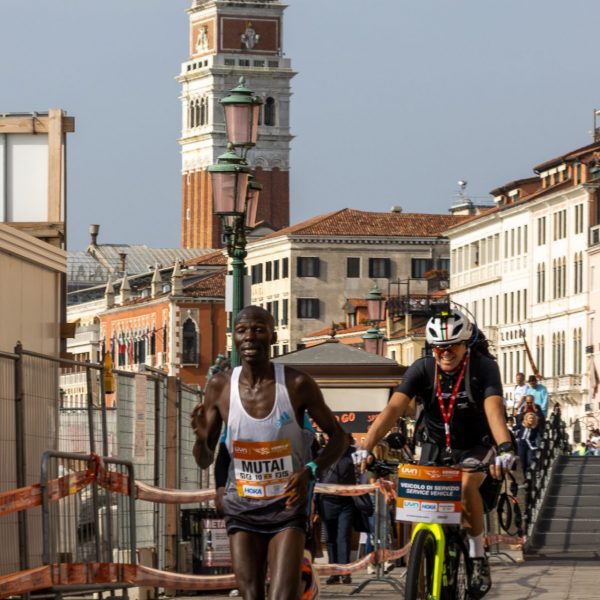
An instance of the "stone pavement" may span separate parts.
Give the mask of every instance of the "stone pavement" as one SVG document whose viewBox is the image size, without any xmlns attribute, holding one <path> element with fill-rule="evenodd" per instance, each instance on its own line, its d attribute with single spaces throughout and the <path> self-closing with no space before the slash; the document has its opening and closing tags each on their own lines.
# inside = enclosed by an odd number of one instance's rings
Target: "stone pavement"
<svg viewBox="0 0 600 600">
<path fill-rule="evenodd" d="M 534 561 L 505 564 L 493 559 L 492 566 L 493 588 L 484 600 L 591 600 L 600 597 L 600 564 L 596 561 L 583 562 L 563 561 L 546 562 L 542 561 Z M 387 583 L 372 581 L 359 594 L 351 596 L 358 599 L 397 600 L 403 597 Z M 372 577 L 363 572 L 353 574 L 353 585 L 334 585 L 326 586 L 322 577 L 321 600 L 348 598 L 353 589 L 365 579 Z M 223 600 L 228 597 L 228 593 L 193 596 L 195 600 Z M 403 589 L 403 578 L 404 568 L 396 568 L 389 573 Z"/>
</svg>

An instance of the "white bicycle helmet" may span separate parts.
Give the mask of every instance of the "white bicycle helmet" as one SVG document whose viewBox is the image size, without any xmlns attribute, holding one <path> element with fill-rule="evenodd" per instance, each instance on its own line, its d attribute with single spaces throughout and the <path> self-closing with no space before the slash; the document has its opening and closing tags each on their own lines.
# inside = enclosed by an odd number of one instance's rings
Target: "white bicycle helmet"
<svg viewBox="0 0 600 600">
<path fill-rule="evenodd" d="M 450 309 L 434 316 L 427 321 L 426 330 L 426 340 L 430 345 L 439 346 L 450 345 L 462 342 L 468 342 L 472 335 L 472 325 L 468 318 L 462 313 L 455 309 Z"/>
</svg>

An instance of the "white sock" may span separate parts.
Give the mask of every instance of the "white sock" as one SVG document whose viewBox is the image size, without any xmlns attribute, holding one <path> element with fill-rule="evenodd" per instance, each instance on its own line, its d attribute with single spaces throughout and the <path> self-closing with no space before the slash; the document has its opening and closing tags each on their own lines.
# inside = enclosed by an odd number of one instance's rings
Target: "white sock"
<svg viewBox="0 0 600 600">
<path fill-rule="evenodd" d="M 477 536 L 474 537 L 470 535 L 467 535 L 469 547 L 469 557 L 474 558 L 480 558 L 484 557 L 485 553 L 483 536 L 483 532 Z"/>
</svg>

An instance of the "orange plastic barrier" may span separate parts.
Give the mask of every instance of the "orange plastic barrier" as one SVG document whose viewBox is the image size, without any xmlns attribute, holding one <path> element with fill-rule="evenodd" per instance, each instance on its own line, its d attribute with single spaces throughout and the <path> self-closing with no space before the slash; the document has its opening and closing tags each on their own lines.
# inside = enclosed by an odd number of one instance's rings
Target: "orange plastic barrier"
<svg viewBox="0 0 600 600">
<path fill-rule="evenodd" d="M 0 517 L 4 515 L 42 505 L 42 491 L 40 483 L 18 489 L 0 493 Z M 48 492 L 49 500 L 53 502 L 82 490 L 89 485 L 94 478 L 94 472 L 90 469 L 70 474 L 48 482 Z"/>
<path fill-rule="evenodd" d="M 525 542 L 524 537 L 514 536 L 508 536 L 500 534 L 496 534 L 491 536 L 486 537 L 486 542 L 490 545 L 500 543 L 505 543 L 513 545 L 521 545 Z"/>
<path fill-rule="evenodd" d="M 230 589 L 236 587 L 235 575 L 189 575 L 162 571 L 141 565 L 106 563 L 64 563 L 44 566 L 0 577 L 0 599 L 15 595 L 36 591 L 54 586 L 79 586 L 103 584 L 130 586 L 164 587 L 185 590 L 207 590 Z"/>
</svg>

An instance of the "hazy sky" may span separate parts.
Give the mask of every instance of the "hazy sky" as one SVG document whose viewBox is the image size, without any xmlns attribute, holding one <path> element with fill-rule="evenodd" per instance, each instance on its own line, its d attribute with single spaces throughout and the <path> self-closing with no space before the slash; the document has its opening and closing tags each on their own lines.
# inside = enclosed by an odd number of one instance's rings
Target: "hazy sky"
<svg viewBox="0 0 600 600">
<path fill-rule="evenodd" d="M 597 48 L 600 2 L 544 0 L 289 0 L 284 29 L 284 50 L 298 74 L 292 81 L 291 213 L 293 222 L 344 207 L 384 211 L 397 204 L 408 212 L 445 212 L 453 201 L 459 178 L 469 181 L 467 191 L 472 197 L 486 196 L 494 187 L 532 174 L 532 167 L 550 158 L 591 142 L 592 109 L 600 107 L 600 83 Z M 70 250 L 86 247 L 90 222 L 101 224 L 100 242 L 144 243 L 156 247 L 179 246 L 181 205 L 179 137 L 181 125 L 179 85 L 174 79 L 187 56 L 188 9 L 192 0 L 1 0 L 0 33 L 0 113 L 38 111 L 59 107 L 76 117 L 76 132 L 68 136 L 68 240 Z"/>
</svg>

